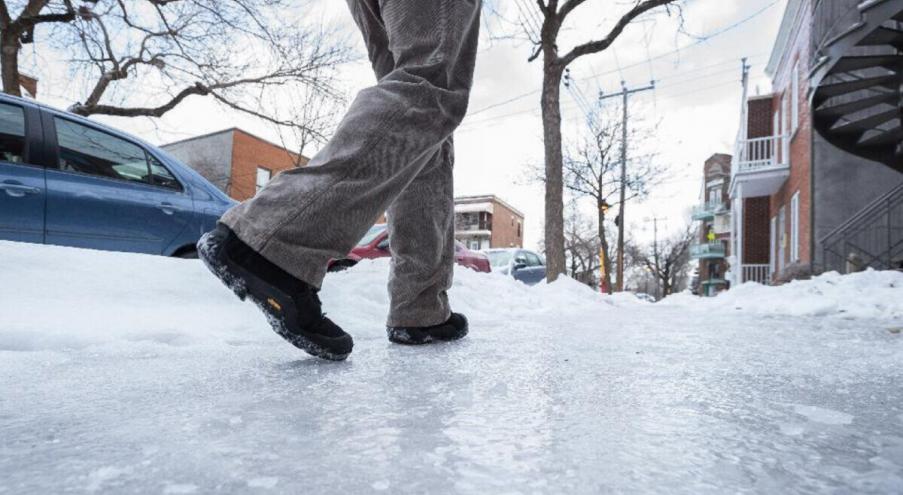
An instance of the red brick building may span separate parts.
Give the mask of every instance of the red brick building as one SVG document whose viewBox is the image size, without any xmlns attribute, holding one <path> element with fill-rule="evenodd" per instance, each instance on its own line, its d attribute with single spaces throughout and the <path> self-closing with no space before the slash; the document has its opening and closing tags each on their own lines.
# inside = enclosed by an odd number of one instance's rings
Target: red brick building
<svg viewBox="0 0 903 495">
<path fill-rule="evenodd" d="M 811 259 L 809 221 L 811 190 L 811 149 L 812 135 L 806 91 L 810 57 L 809 0 L 794 0 L 789 3 L 766 71 L 772 79 L 773 92 L 769 95 L 747 98 L 744 80 L 744 103 L 731 178 L 730 194 L 733 204 L 733 255 L 730 259 L 732 279 L 736 283 L 754 281 L 766 283 L 795 271 L 811 271 Z"/>
<path fill-rule="evenodd" d="M 859 2 L 855 0 L 789 0 L 766 71 L 772 81 L 772 94 L 748 98 L 744 80 L 742 115 L 731 170 L 730 188 L 731 210 L 730 281 L 781 282 L 831 269 L 889 268 L 903 263 L 903 166 L 903 159 L 891 157 L 894 136 L 903 136 L 900 130 L 900 99 L 887 89 L 903 82 L 886 59 L 896 62 L 903 34 L 885 30 L 886 18 L 903 18 L 903 4 L 886 0 Z M 846 52 L 842 43 L 847 36 L 854 36 Z M 864 46 L 853 46 L 856 39 Z"/>
<path fill-rule="evenodd" d="M 222 131 L 195 137 L 163 145 L 162 148 L 193 168 L 232 198 L 241 201 L 251 198 L 274 176 L 281 171 L 308 164 L 308 158 L 288 150 L 281 146 L 237 128 L 231 128 Z"/>
<path fill-rule="evenodd" d="M 455 238 L 473 250 L 496 248 L 523 247 L 523 229 L 524 215 L 520 211 L 501 199 L 493 195 L 484 195 L 480 196 L 465 196 L 455 198 Z"/>
<path fill-rule="evenodd" d="M 698 260 L 698 286 L 693 289 L 700 295 L 712 296 L 728 287 L 726 275 L 728 267 L 726 257 L 730 255 L 731 236 L 729 187 L 731 172 L 731 156 L 726 154 L 714 154 L 705 161 L 703 172 L 704 177 L 700 204 L 693 209 L 692 219 L 700 222 L 697 241 L 691 248 L 691 258 Z"/>
</svg>

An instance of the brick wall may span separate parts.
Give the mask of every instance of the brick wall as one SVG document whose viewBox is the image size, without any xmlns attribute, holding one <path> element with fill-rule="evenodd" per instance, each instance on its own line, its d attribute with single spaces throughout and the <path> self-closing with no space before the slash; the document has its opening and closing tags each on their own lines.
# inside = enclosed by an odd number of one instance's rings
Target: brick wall
<svg viewBox="0 0 903 495">
<path fill-rule="evenodd" d="M 743 264 L 769 264 L 770 234 L 769 197 L 744 198 L 743 209 Z"/>
<path fill-rule="evenodd" d="M 773 99 L 771 95 L 764 97 L 751 97 L 748 102 L 747 129 L 748 137 L 753 138 L 764 137 L 773 135 L 773 120 L 772 113 Z"/>
<path fill-rule="evenodd" d="M 257 168 L 261 167 L 270 170 L 273 176 L 282 171 L 293 168 L 298 162 L 298 155 L 274 144 L 237 129 L 233 133 L 232 165 L 229 195 L 236 200 L 242 201 L 253 197 L 256 193 Z M 300 162 L 302 166 L 307 164 L 308 159 L 302 156 Z"/>
<path fill-rule="evenodd" d="M 491 223 L 491 248 L 523 247 L 523 217 L 498 201 L 493 201 L 493 213 Z"/>
<path fill-rule="evenodd" d="M 797 129 L 792 131 L 789 151 L 790 175 L 780 189 L 770 197 L 770 217 L 776 216 L 781 206 L 785 208 L 785 223 L 779 226 L 787 240 L 784 263 L 784 267 L 790 267 L 794 261 L 790 259 L 792 251 L 790 244 L 791 236 L 791 199 L 795 193 L 799 192 L 799 265 L 811 265 L 812 255 L 810 251 L 811 229 L 811 171 L 812 165 L 811 154 L 812 132 L 810 113 L 807 96 L 808 85 L 811 15 L 811 8 L 808 1 L 804 0 L 800 15 L 796 22 L 783 58 L 777 68 L 773 80 L 774 96 L 772 100 L 772 111 L 778 113 L 787 112 L 788 108 L 783 105 L 783 96 L 787 94 L 787 102 L 792 105 L 792 98 L 790 94 L 795 66 L 799 74 L 798 98 L 799 122 Z M 788 118 L 792 125 L 792 109 L 789 109 Z"/>
</svg>

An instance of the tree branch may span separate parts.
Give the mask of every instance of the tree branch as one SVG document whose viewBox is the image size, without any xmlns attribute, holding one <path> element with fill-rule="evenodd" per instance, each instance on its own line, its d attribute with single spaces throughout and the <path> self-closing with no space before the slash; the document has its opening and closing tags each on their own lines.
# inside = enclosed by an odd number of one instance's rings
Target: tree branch
<svg viewBox="0 0 903 495">
<path fill-rule="evenodd" d="M 608 48 L 622 33 L 627 26 L 635 19 L 646 12 L 655 8 L 675 2 L 677 0 L 643 0 L 638 3 L 629 11 L 623 15 L 607 35 L 602 39 L 585 43 L 577 46 L 560 59 L 562 65 L 568 65 L 578 58 L 584 55 L 600 52 Z M 575 2 L 578 4 L 584 0 L 569 0 L 568 4 Z"/>
</svg>

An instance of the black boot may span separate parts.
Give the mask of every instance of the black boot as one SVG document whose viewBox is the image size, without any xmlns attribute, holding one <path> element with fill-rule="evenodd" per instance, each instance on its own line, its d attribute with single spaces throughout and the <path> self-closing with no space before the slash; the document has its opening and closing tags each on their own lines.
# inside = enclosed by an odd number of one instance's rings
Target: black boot
<svg viewBox="0 0 903 495">
<path fill-rule="evenodd" d="M 351 353 L 354 339 L 322 314 L 317 288 L 293 277 L 263 257 L 238 238 L 229 228 L 219 223 L 215 229 L 201 237 L 197 245 L 199 257 L 210 270 L 242 300 L 249 298 L 263 311 L 274 331 L 290 343 L 314 356 L 332 360 L 343 360 Z"/>
<path fill-rule="evenodd" d="M 464 315 L 457 313 L 452 313 L 448 320 L 444 323 L 438 325 L 427 327 L 387 327 L 387 332 L 389 340 L 395 343 L 409 345 L 418 345 L 430 343 L 436 341 L 450 341 L 460 339 L 467 335 L 468 331 L 468 321 Z"/>
</svg>

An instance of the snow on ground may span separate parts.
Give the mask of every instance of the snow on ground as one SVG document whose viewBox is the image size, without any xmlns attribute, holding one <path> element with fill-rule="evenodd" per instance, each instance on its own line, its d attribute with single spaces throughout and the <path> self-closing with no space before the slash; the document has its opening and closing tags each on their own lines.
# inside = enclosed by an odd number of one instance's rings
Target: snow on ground
<svg viewBox="0 0 903 495">
<path fill-rule="evenodd" d="M 654 305 L 625 296 L 603 297 L 571 280 L 530 288 L 503 277 L 458 270 L 451 298 L 454 308 L 469 315 L 472 335 L 460 342 L 420 349 L 389 345 L 384 336 L 386 261 L 373 262 L 328 277 L 322 296 L 328 313 L 356 337 L 355 351 L 346 363 L 321 362 L 294 349 L 273 334 L 251 304 L 240 303 L 195 261 L 0 242 L 0 493 L 361 493 L 600 493 L 850 492 L 900 493 L 903 487 L 903 274 L 871 272 L 849 276 L 829 275 L 776 288 L 743 286 L 709 301 L 681 295 Z"/>
</svg>

